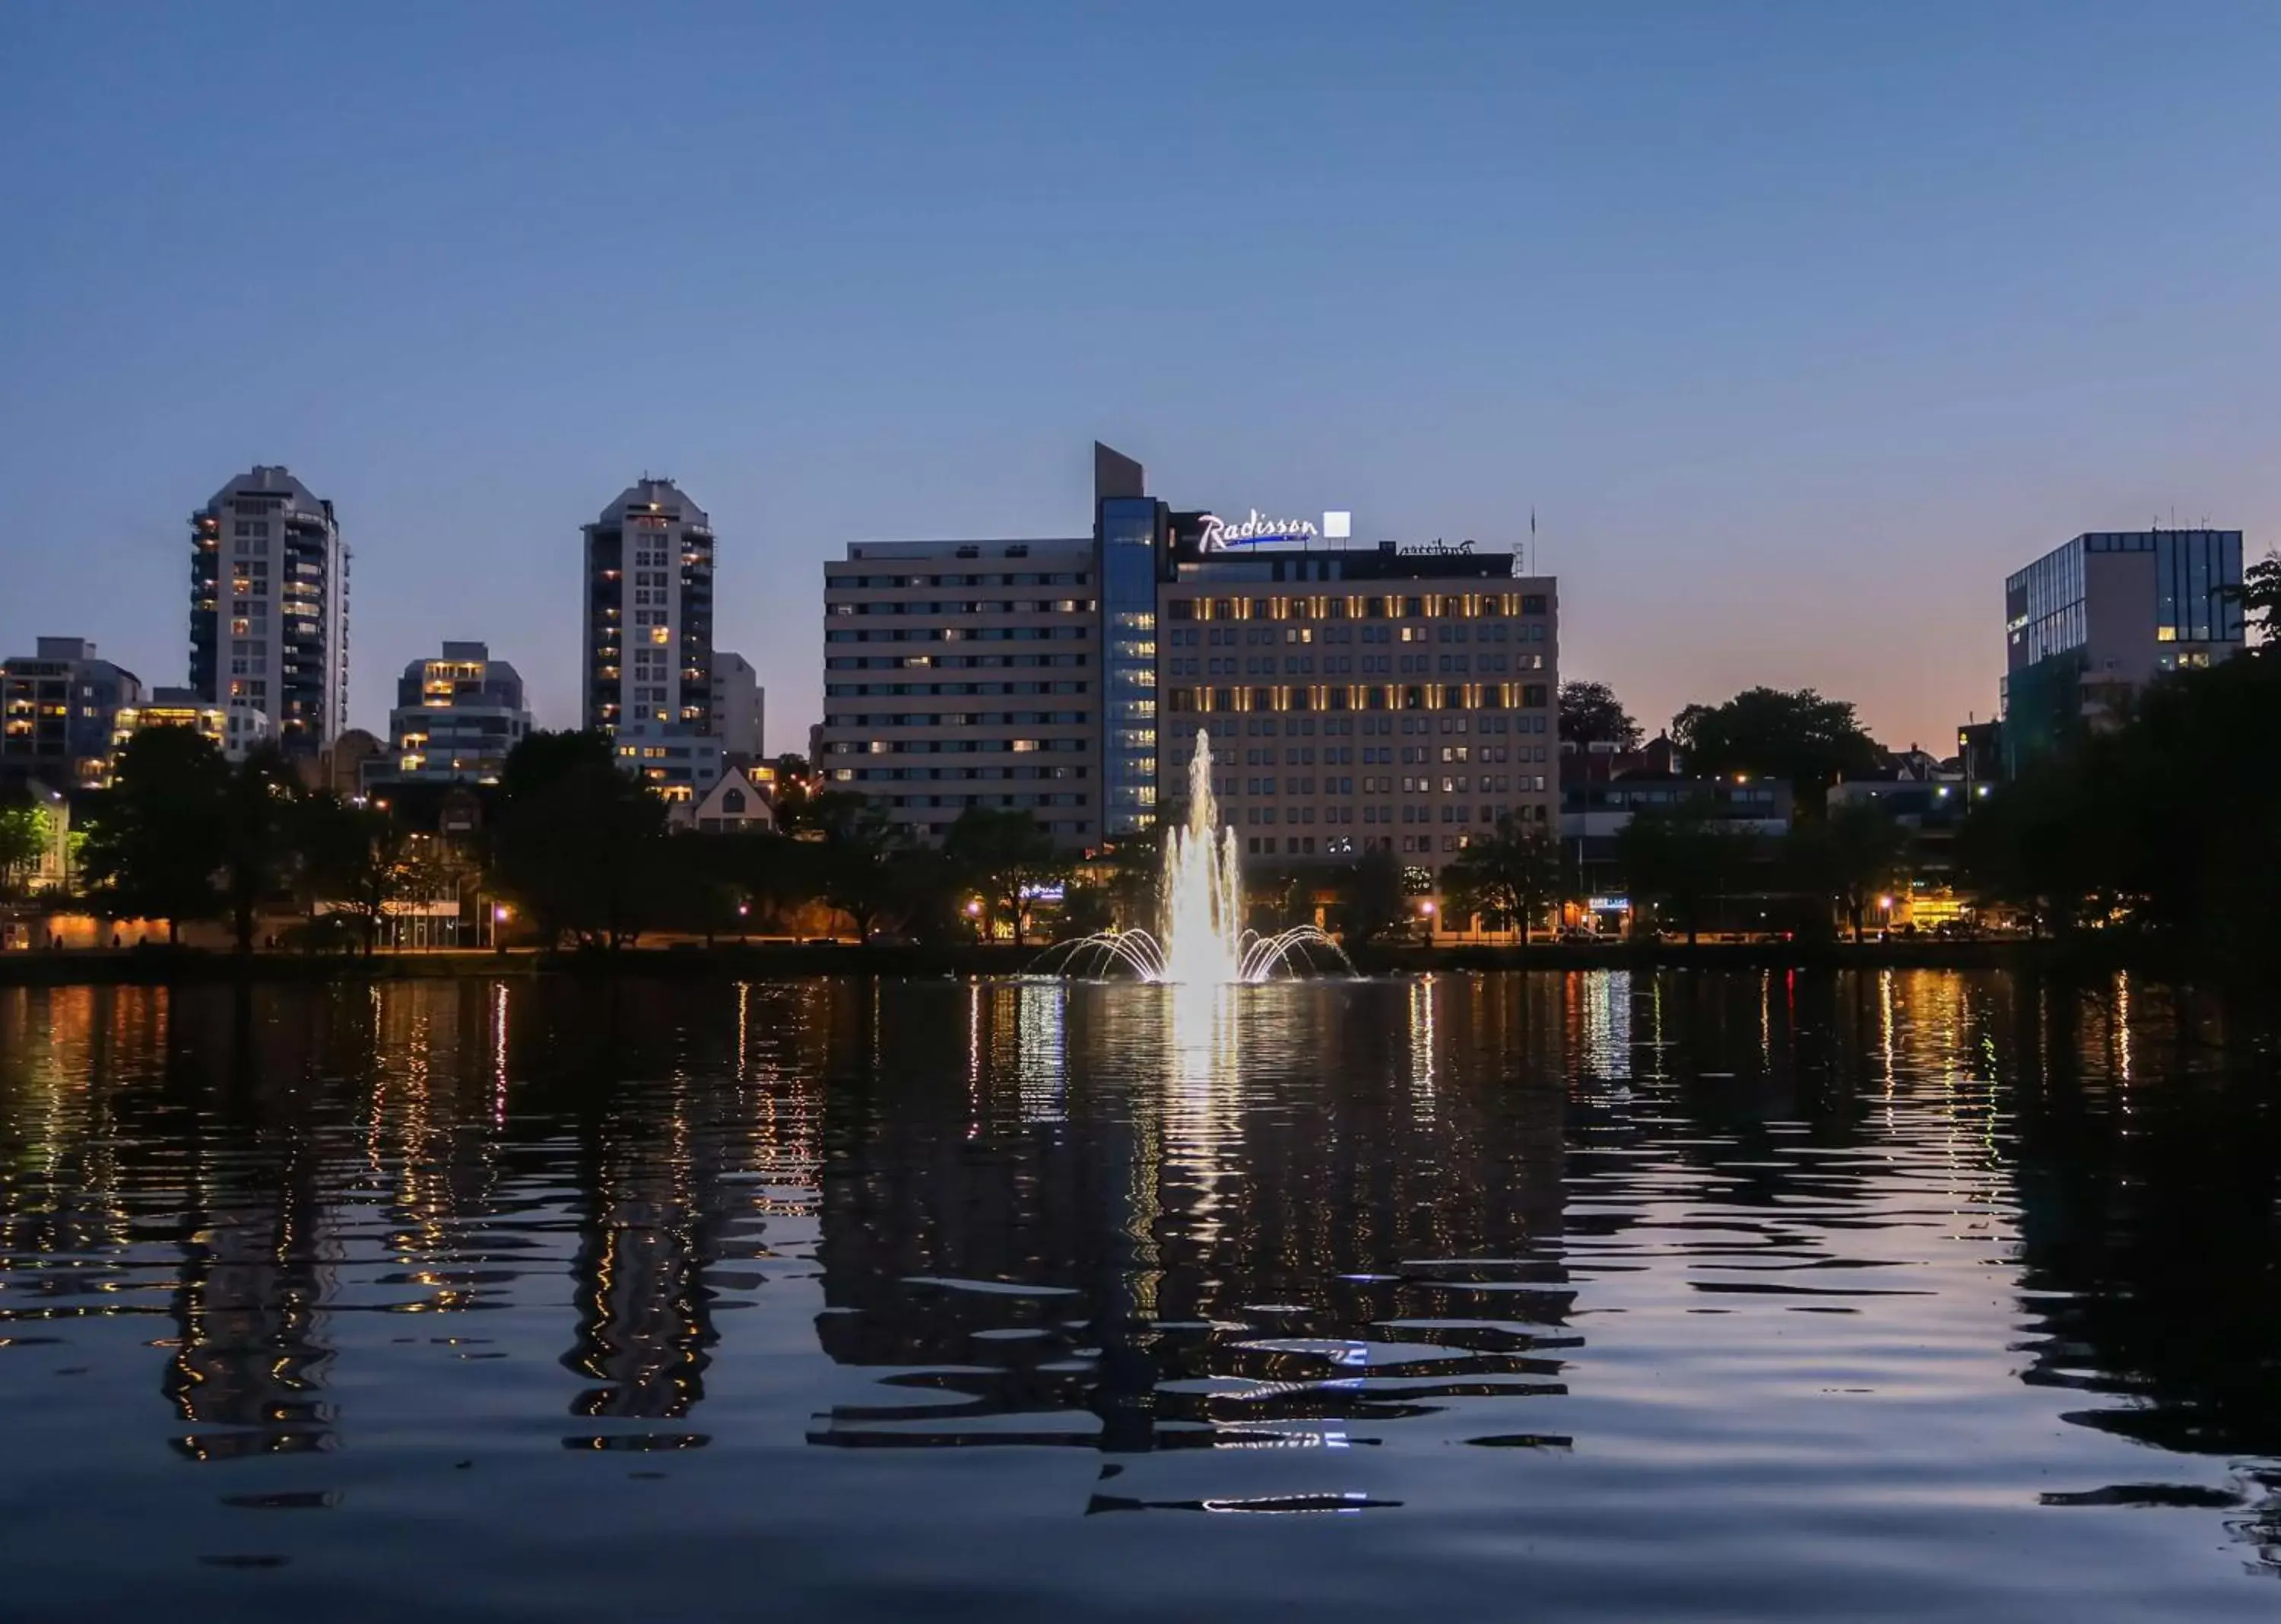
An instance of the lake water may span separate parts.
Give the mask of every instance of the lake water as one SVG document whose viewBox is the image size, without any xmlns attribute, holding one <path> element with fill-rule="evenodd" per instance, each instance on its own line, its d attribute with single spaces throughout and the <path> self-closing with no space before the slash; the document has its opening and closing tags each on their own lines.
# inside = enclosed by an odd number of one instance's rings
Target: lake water
<svg viewBox="0 0 2281 1624">
<path fill-rule="evenodd" d="M 1182 1620 L 1192 1618 L 2270 1620 L 2281 1612 L 2281 1156 L 2272 1063 L 2208 1012 L 2122 978 L 2084 992 L 1976 974 L 1458 976 L 1206 992 L 1019 983 L 408 983 L 376 987 L 0 990 L 0 1613 L 11 1618 Z"/>
</svg>

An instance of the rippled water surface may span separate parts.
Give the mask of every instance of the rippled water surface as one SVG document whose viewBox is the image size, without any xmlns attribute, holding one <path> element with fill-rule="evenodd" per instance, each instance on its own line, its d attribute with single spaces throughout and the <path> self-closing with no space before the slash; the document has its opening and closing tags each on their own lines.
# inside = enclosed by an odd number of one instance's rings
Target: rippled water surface
<svg viewBox="0 0 2281 1624">
<path fill-rule="evenodd" d="M 1604 973 L 1283 986 L 1217 994 L 1027 983 L 410 983 L 372 988 L 0 990 L 0 1614 L 17 1617 L 1185 1619 L 1210 1615 L 1573 1619 L 2270 1619 L 2281 1612 L 2281 1155 L 2271 1064 L 2208 1013 L 2122 980 L 2083 992 L 1976 975 L 1643 976 Z"/>
</svg>

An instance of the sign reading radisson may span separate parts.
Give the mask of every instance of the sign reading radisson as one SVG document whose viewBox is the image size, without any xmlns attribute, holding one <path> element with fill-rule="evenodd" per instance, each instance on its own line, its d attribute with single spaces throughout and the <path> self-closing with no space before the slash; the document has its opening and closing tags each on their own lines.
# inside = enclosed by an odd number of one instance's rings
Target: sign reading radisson
<svg viewBox="0 0 2281 1624">
<path fill-rule="evenodd" d="M 1213 514 L 1202 514 L 1199 547 L 1206 551 L 1295 541 L 1311 541 L 1321 537 L 1344 538 L 1349 531 L 1349 515 L 1344 513 L 1326 513 L 1324 528 L 1319 530 L 1312 522 L 1298 519 L 1277 519 L 1264 516 L 1253 508 L 1244 521 L 1230 522 Z"/>
</svg>

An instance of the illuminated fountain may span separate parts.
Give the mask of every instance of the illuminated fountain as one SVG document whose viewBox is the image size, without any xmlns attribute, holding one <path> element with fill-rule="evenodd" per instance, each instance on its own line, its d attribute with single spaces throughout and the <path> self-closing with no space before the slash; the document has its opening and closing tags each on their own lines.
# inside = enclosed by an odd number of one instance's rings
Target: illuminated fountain
<svg viewBox="0 0 2281 1624">
<path fill-rule="evenodd" d="M 1159 889 L 1159 934 L 1141 929 L 1106 932 L 1054 945 L 1036 967 L 1085 978 L 1128 973 L 1145 982 L 1185 985 L 1255 984 L 1315 970 L 1319 956 L 1350 972 L 1352 967 L 1334 940 L 1314 925 L 1302 925 L 1266 937 L 1242 925 L 1242 900 L 1235 834 L 1219 828 L 1209 735 L 1200 730 L 1189 769 L 1187 824 L 1166 830 Z"/>
</svg>

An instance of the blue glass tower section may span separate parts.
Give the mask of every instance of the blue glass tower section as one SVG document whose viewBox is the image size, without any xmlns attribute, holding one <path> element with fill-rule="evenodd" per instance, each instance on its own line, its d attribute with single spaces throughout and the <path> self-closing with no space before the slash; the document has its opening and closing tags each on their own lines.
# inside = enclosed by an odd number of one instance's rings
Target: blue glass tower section
<svg viewBox="0 0 2281 1624">
<path fill-rule="evenodd" d="M 1100 504 L 1102 605 L 1103 636 L 1103 830 L 1111 839 L 1148 827 L 1154 820 L 1156 804 L 1156 546 L 1159 506 L 1152 498 L 1110 498 Z"/>
</svg>

